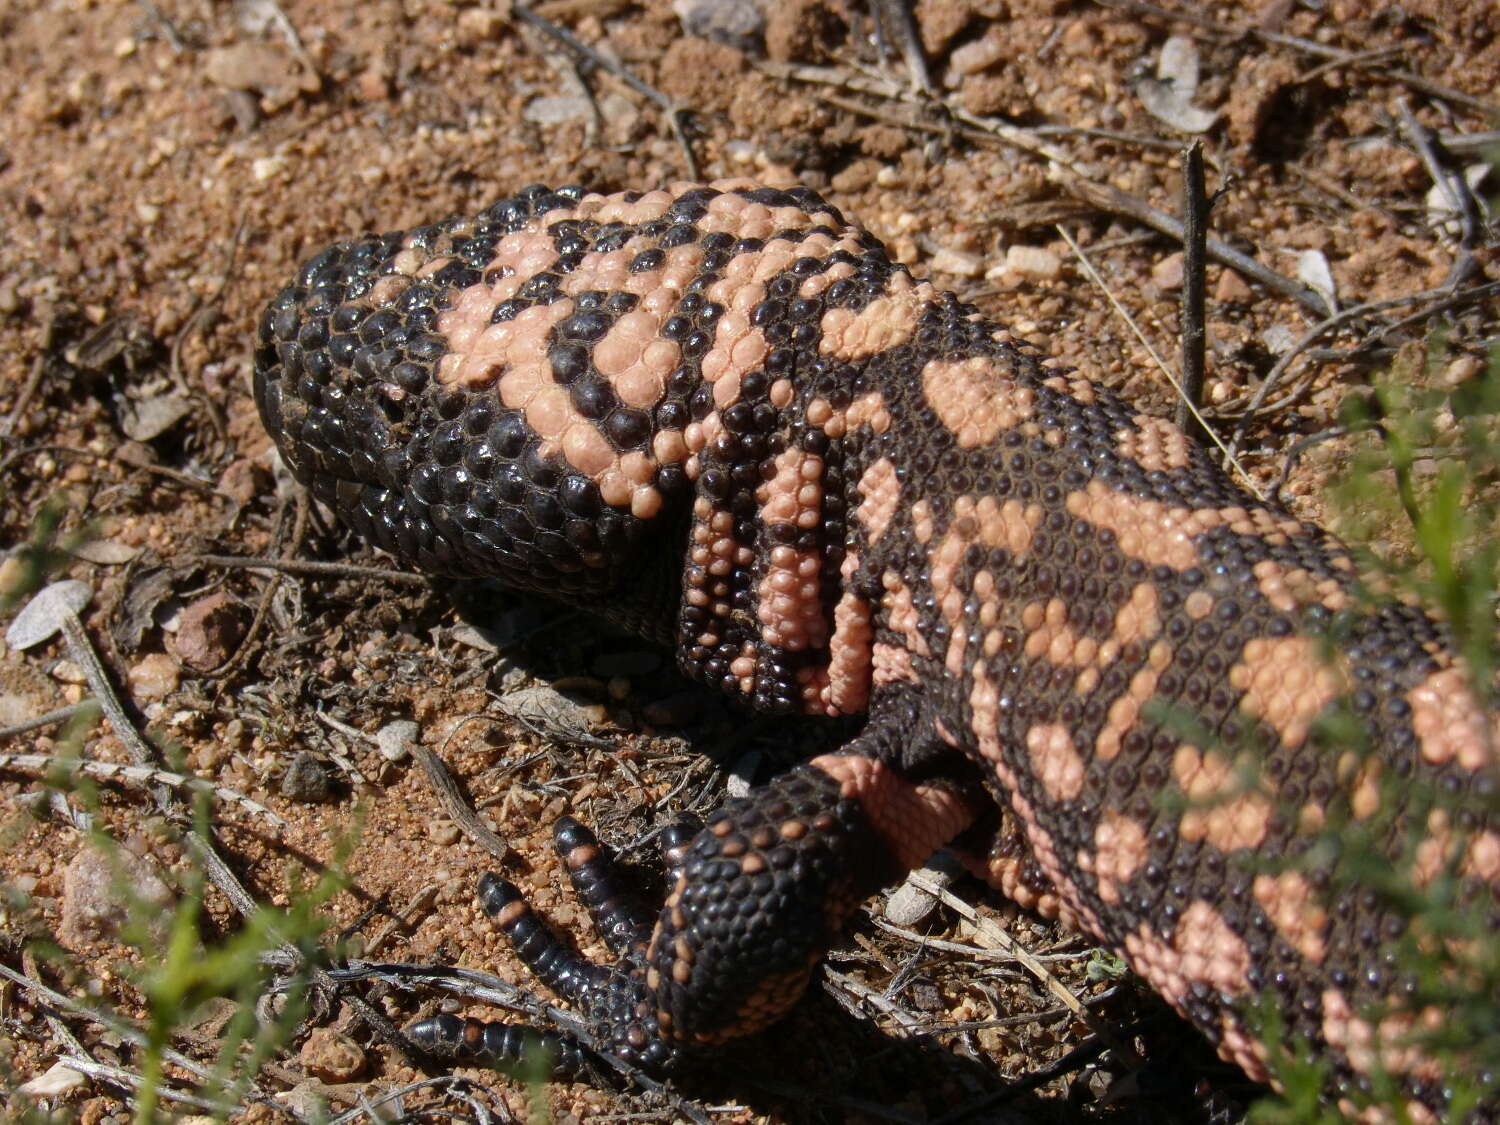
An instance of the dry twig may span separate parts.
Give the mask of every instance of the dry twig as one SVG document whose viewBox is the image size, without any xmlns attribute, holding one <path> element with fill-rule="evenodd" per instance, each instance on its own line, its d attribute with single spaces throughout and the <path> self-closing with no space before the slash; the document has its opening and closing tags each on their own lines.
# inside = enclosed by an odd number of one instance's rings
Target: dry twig
<svg viewBox="0 0 1500 1125">
<path fill-rule="evenodd" d="M 1236 39 L 1250 37 L 1271 44 L 1288 47 L 1307 54 L 1365 71 L 1374 71 L 1411 88 L 1493 118 L 1500 117 L 1500 106 L 1405 70 L 1387 70 L 1379 64 L 1383 57 L 1369 58 L 1370 52 L 1350 52 L 1308 39 L 1262 29 L 1252 24 L 1230 26 L 1194 11 L 1173 10 L 1140 0 L 1094 0 L 1101 6 L 1167 21 L 1177 21 L 1209 31 L 1224 38 Z"/>
<path fill-rule="evenodd" d="M 520 0 L 511 0 L 514 14 L 588 63 L 612 74 L 638 93 L 652 101 L 665 113 L 670 127 L 684 153 L 687 177 L 696 181 L 700 175 L 699 165 L 687 134 L 683 118 L 687 112 L 665 95 L 640 79 L 619 63 L 584 43 L 566 29 L 540 16 L 528 5 Z"/>
<path fill-rule="evenodd" d="M 236 804 L 278 828 L 288 828 L 287 822 L 265 806 L 233 788 L 210 782 L 204 779 L 146 765 L 130 765 L 93 759 L 67 758 L 44 754 L 0 753 L 0 769 L 10 769 L 43 774 L 58 771 L 69 774 L 83 774 L 103 780 L 122 780 L 147 785 L 169 786 L 210 795 L 228 803 Z"/>
<path fill-rule="evenodd" d="M 1184 220 L 1183 279 L 1181 301 L 1181 367 L 1182 399 L 1178 407 L 1176 419 L 1179 428 L 1202 437 L 1198 424 L 1206 367 L 1205 264 L 1209 202 L 1206 196 L 1202 143 L 1195 141 L 1183 151 L 1183 216 Z"/>
</svg>

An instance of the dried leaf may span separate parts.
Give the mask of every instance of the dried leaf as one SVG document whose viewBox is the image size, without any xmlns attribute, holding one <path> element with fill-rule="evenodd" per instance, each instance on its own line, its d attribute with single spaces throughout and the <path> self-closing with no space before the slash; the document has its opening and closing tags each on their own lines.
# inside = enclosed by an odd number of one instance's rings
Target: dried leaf
<svg viewBox="0 0 1500 1125">
<path fill-rule="evenodd" d="M 88 604 L 93 592 L 86 583 L 75 580 L 63 580 L 49 585 L 37 592 L 13 620 L 6 632 L 6 643 L 14 649 L 25 650 L 47 641 L 60 630 L 65 616 L 77 616 Z"/>
</svg>

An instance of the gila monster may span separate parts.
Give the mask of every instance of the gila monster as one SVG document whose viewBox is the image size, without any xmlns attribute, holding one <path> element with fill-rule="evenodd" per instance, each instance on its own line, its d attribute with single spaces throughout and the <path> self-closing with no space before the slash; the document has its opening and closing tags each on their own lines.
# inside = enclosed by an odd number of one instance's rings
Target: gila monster
<svg viewBox="0 0 1500 1125">
<path fill-rule="evenodd" d="M 1421 888 L 1445 878 L 1494 926 L 1500 831 L 1493 823 L 1495 715 L 1476 693 L 1444 627 L 1415 606 L 1365 597 L 1346 549 L 1327 533 L 1247 494 L 1173 424 L 1141 412 L 893 261 L 880 242 L 812 191 L 729 181 L 610 195 L 534 186 L 471 217 L 339 243 L 307 262 L 259 321 L 255 400 L 290 472 L 363 538 L 425 573 L 485 578 L 583 607 L 675 650 L 681 670 L 759 712 L 867 716 L 859 735 L 669 839 L 670 894 L 657 917 L 627 903 L 592 837 L 572 820 L 559 826 L 559 846 L 620 961 L 599 967 L 567 953 L 509 883 L 487 876 L 480 899 L 540 978 L 580 1007 L 599 1047 L 656 1073 L 771 1023 L 793 1007 L 830 942 L 861 901 L 973 825 L 990 824 L 996 845 L 974 865 L 1015 900 L 1070 922 L 1119 955 L 1253 1078 L 1268 1079 L 1270 1052 L 1258 1033 L 1270 1008 L 1282 1045 L 1328 1061 L 1332 1097 L 1348 1110 L 1353 1089 L 1393 1089 L 1415 1123 L 1446 1113 L 1443 1060 L 1402 1036 L 1441 1017 L 1395 954 L 1413 927 L 1391 895 L 1343 880 L 1323 826 L 1350 822 Z M 417 1040 L 454 1058 L 503 1062 L 536 1042 L 514 1028 L 444 1015 L 416 1027 Z M 1329 714 L 1354 719 L 1359 737 L 1340 747 L 1325 735 Z M 564 1072 L 584 1057 L 577 1042 L 549 1037 Z"/>
</svg>

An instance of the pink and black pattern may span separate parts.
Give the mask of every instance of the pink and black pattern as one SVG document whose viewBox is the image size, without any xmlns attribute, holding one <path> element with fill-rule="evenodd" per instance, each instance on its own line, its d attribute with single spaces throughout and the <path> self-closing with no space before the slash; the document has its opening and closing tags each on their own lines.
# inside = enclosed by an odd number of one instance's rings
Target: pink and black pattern
<svg viewBox="0 0 1500 1125">
<path fill-rule="evenodd" d="M 1451 876 L 1468 906 L 1499 924 L 1500 834 L 1493 824 L 1495 715 L 1477 697 L 1443 627 L 1415 607 L 1365 600 L 1346 551 L 1324 532 L 1246 494 L 1172 424 L 1143 414 L 890 260 L 880 243 L 812 192 L 729 182 L 609 196 L 534 187 L 471 218 L 339 244 L 310 262 L 264 313 L 255 364 L 261 414 L 293 473 L 362 536 L 423 571 L 488 577 L 589 608 L 675 648 L 683 670 L 759 711 L 869 716 L 856 742 L 727 809 L 696 838 L 654 929 L 598 902 L 629 934 L 618 967 L 558 979 L 596 1024 L 597 1044 L 660 1068 L 771 1021 L 792 1005 L 841 920 L 862 897 L 1000 805 L 1017 829 L 974 865 L 1019 902 L 1065 917 L 1117 952 L 1254 1078 L 1269 1074 L 1254 1015 L 1271 1002 L 1288 1041 L 1307 1042 L 1332 1064 L 1340 1094 L 1394 1075 L 1412 1121 L 1435 1121 L 1446 1105 L 1442 1067 L 1402 1036 L 1438 1016 L 1394 955 L 1409 920 L 1376 889 L 1350 887 L 1319 843 L 1326 824 L 1354 822 L 1421 887 Z M 470 1052 L 507 1034 L 453 1019 L 422 1034 Z M 542 931 L 517 898 L 488 904 L 523 945 Z M 732 893 L 747 927 L 716 945 L 717 903 Z M 1321 725 L 1340 713 L 1361 733 L 1356 746 L 1333 745 Z"/>
</svg>

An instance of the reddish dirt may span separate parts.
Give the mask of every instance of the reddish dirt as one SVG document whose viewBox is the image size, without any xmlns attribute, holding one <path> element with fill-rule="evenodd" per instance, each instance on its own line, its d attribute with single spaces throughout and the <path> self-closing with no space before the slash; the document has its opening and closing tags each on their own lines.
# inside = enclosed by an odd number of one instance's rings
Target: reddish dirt
<svg viewBox="0 0 1500 1125">
<path fill-rule="evenodd" d="M 456 962 L 527 980 L 470 901 L 476 875 L 496 862 L 443 815 L 421 769 L 349 734 L 410 718 L 515 854 L 507 872 L 598 955 L 547 853 L 550 824 L 568 810 L 624 848 L 677 807 L 713 804 L 721 774 L 751 750 L 777 762 L 826 744 L 833 734 L 745 720 L 676 680 L 644 646 L 562 611 L 497 600 L 473 618 L 500 635 L 481 645 L 446 593 L 363 577 L 282 576 L 204 561 L 202 555 L 262 556 L 288 550 L 291 517 L 248 391 L 256 311 L 306 256 L 347 232 L 403 228 L 485 205 L 532 181 L 615 190 L 686 178 L 684 154 L 658 107 L 610 74 L 587 75 L 599 118 L 555 45 L 497 5 L 173 0 L 11 0 L 0 12 L 0 207 L 0 406 L 5 594 L 24 595 L 45 542 L 52 572 L 92 587 L 84 625 L 138 721 L 187 771 L 264 803 L 288 823 L 284 830 L 232 803 L 213 805 L 222 851 L 255 897 L 282 907 L 347 845 L 348 887 L 325 908 L 331 934 L 350 926 L 351 952 L 379 960 Z M 1430 174 L 1400 125 L 1402 99 L 1420 123 L 1450 140 L 1488 128 L 1482 106 L 1500 86 L 1500 40 L 1490 0 L 1185 5 L 1194 21 L 1065 0 L 921 0 L 916 25 L 946 115 L 879 92 L 909 88 L 903 62 L 876 56 L 862 3 L 776 4 L 761 56 L 686 36 L 667 0 L 551 0 L 538 8 L 686 109 L 703 178 L 736 175 L 815 186 L 889 242 L 895 255 L 1153 411 L 1171 409 L 1171 388 L 1058 232 L 1074 236 L 1155 349 L 1175 366 L 1179 269 L 1172 242 L 1069 192 L 1046 159 L 998 139 L 988 122 L 1000 117 L 1101 182 L 1176 214 L 1180 136 L 1146 112 L 1136 90 L 1171 33 L 1192 38 L 1202 71 L 1193 105 L 1219 114 L 1206 136 L 1217 236 L 1288 278 L 1308 251 L 1324 255 L 1344 306 L 1430 290 L 1447 279 L 1457 248 L 1429 224 Z M 860 1023 L 820 990 L 786 1026 L 682 1082 L 682 1097 L 717 1120 L 926 1120 L 997 1094 L 1087 1041 L 1092 1032 L 1015 965 L 928 951 L 863 919 L 833 961 L 829 992 L 876 996 Z M 58 932 L 80 834 L 47 814 L 34 770 L 0 768 L 1 961 L 130 1020 L 148 1014 L 129 978 L 141 955 L 101 935 L 34 961 L 24 950 Z M 1255 281 L 1211 264 L 1207 404 L 1227 432 L 1276 359 L 1267 339 L 1300 336 L 1316 317 Z M 265 1092 L 315 1091 L 341 1109 L 418 1076 L 337 1000 L 261 1073 Z M 966 884 L 988 916 L 1047 961 L 1114 1033 L 1171 1057 L 1185 1034 L 1141 989 L 1089 978 L 1083 943 Z M 1371 371 L 1328 359 L 1291 368 L 1300 396 L 1248 427 L 1249 470 L 1262 487 L 1274 483 L 1289 446 L 1332 425 L 1338 405 Z M 998 1120 L 1174 1120 L 1172 1105 L 1110 1087 L 1123 1069 L 1078 1066 L 983 1114 Z M 25 652 L 0 646 L 0 724 L 16 723 L 86 696 L 79 669 L 58 641 Z M 99 826 L 180 884 L 194 864 L 144 786 L 105 784 L 96 795 Z M 60 1048 L 33 995 L 1 985 L 0 1069 L 22 1082 L 48 1069 Z M 590 702 L 573 742 L 541 735 L 496 710 L 494 698 L 532 680 L 572 688 Z M 648 1094 L 558 1084 L 546 1096 L 558 1122 L 626 1112 L 667 1120 L 680 1113 Z M 1286 494 L 1302 515 L 1325 516 L 1324 479 L 1344 455 L 1335 442 L 1293 474 Z M 1497 330 L 1493 305 L 1452 310 L 1449 377 Z M 284 795 L 282 778 L 301 751 L 330 766 L 333 791 L 319 804 Z M 295 549 L 304 558 L 380 563 L 314 517 Z M 67 1096 L 64 1112 L 90 1122 L 128 1119 L 118 1092 L 93 1083 Z M 397 1023 L 436 1010 L 436 993 L 366 992 Z M 139 1063 L 97 1024 L 69 1016 L 70 1029 L 105 1062 Z M 70 745 L 56 726 L 0 741 L 2 752 L 56 754 Z M 210 891 L 204 940 L 220 943 L 239 927 L 228 900 Z M 488 1100 L 525 1114 L 525 1090 L 482 1073 Z M 101 726 L 83 744 L 89 758 L 128 761 L 121 741 Z M 969 924 L 935 914 L 929 936 L 969 941 Z M 213 1020 L 175 1044 L 210 1058 Z M 1348 347 L 1371 328 L 1357 321 L 1319 345 Z M 1500 272 L 1481 249 L 1469 285 Z M 342 1031 L 356 1044 L 308 1035 L 314 1023 Z M 1394 341 L 1420 352 L 1422 323 Z M 263 1104 L 241 1111 L 246 1120 L 282 1116 Z M 1454 139 L 1459 165 L 1482 158 Z"/>
</svg>

